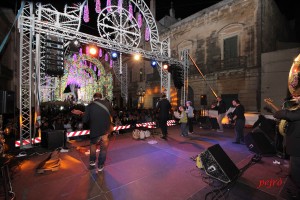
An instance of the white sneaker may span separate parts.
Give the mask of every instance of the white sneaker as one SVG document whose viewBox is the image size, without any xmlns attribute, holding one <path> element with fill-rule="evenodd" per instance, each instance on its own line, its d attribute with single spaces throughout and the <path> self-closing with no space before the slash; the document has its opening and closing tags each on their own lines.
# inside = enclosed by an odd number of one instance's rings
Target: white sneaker
<svg viewBox="0 0 300 200">
<path fill-rule="evenodd" d="M 100 165 L 102 166 L 98 167 L 98 171 L 100 172 L 104 170 L 104 165 Z"/>
<path fill-rule="evenodd" d="M 223 130 L 219 130 L 218 128 L 217 132 L 223 132 Z"/>
<path fill-rule="evenodd" d="M 65 153 L 70 151 L 67 149 L 63 149 L 63 148 L 59 151 L 62 153 Z"/>
</svg>

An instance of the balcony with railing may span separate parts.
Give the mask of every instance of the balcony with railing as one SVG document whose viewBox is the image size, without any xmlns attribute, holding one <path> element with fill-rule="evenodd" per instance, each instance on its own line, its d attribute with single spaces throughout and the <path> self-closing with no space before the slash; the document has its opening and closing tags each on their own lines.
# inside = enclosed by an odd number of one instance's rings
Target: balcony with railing
<svg viewBox="0 0 300 200">
<path fill-rule="evenodd" d="M 205 64 L 199 64 L 198 66 L 202 72 L 203 74 L 207 74 L 217 72 L 230 70 L 237 69 L 243 69 L 247 67 L 247 57 L 245 56 L 241 56 L 239 57 L 232 58 L 221 60 L 217 60 L 209 62 L 208 62 Z M 189 74 L 191 75 L 197 73 L 198 75 L 198 73 L 197 69 L 193 66 L 190 66 Z"/>
</svg>

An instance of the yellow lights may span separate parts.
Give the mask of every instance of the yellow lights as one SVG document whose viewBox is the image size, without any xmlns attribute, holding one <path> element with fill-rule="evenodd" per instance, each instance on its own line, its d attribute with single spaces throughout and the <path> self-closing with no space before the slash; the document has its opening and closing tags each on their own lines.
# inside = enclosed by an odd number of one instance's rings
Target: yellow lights
<svg viewBox="0 0 300 200">
<path fill-rule="evenodd" d="M 167 63 L 164 63 L 163 65 L 163 69 L 166 70 L 168 70 L 169 67 Z"/>
<path fill-rule="evenodd" d="M 138 61 L 139 59 L 140 61 L 141 55 L 139 53 L 135 53 L 134 56 L 134 60 Z"/>
<path fill-rule="evenodd" d="M 90 46 L 89 49 L 89 53 L 93 56 L 95 56 L 97 53 L 97 47 L 94 46 Z"/>
</svg>

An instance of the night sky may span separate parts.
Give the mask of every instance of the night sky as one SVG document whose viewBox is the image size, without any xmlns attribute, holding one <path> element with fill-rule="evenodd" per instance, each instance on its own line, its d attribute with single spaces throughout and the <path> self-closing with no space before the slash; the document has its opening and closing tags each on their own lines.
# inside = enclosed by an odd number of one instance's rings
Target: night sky
<svg viewBox="0 0 300 200">
<path fill-rule="evenodd" d="M 159 20 L 166 15 L 169 15 L 169 10 L 171 6 L 171 1 L 172 1 L 174 6 L 175 12 L 175 17 L 183 19 L 201 10 L 217 3 L 222 0 L 158 0 L 156 2 L 157 7 L 156 14 L 156 20 Z M 296 19 L 296 23 L 297 31 L 298 35 L 300 35 L 300 16 L 299 11 L 300 0 L 275 0 L 280 10 L 289 20 Z M 55 6 L 58 10 L 63 9 L 65 3 L 76 2 L 81 2 L 84 0 L 33 0 L 36 2 L 50 3 Z M 16 11 L 20 6 L 21 0 L 0 0 L 0 7 L 5 7 L 12 8 Z M 95 22 L 91 22 L 87 24 L 83 23 L 83 29 L 90 29 L 92 33 L 97 31 L 96 20 Z M 91 14 L 91 18 L 96 18 L 95 11 L 94 13 L 95 0 L 88 0 Z M 102 6 L 106 4 L 106 0 L 101 0 Z M 144 0 L 149 5 L 150 0 Z M 117 0 L 112 0 L 112 2 L 117 2 Z"/>
<path fill-rule="evenodd" d="M 156 0 L 157 8 L 157 21 L 169 13 L 170 6 L 172 1 L 174 6 L 177 18 L 184 18 L 201 10 L 217 3 L 221 1 L 221 0 Z M 299 9 L 298 5 L 300 4 L 300 0 L 274 0 L 278 5 L 280 10 L 290 19 L 298 16 L 300 12 L 296 9 Z M 65 2 L 81 2 L 84 0 L 34 0 L 35 2 L 39 1 L 45 3 L 50 3 L 54 5 L 60 5 L 62 8 Z M 20 5 L 21 0 L 0 0 L 0 7 L 6 7 L 15 8 L 15 5 Z M 89 4 L 94 4 L 95 0 L 89 0 Z M 103 6 L 107 0 L 101 0 Z M 145 0 L 146 4 L 151 0 Z"/>
</svg>

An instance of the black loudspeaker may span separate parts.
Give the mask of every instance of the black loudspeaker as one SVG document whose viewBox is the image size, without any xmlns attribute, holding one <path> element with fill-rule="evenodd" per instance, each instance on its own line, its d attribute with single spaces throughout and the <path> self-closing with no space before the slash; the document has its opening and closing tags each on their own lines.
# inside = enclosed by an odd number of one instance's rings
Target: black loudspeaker
<svg viewBox="0 0 300 200">
<path fill-rule="evenodd" d="M 64 130 L 51 130 L 47 131 L 42 131 L 41 136 L 41 146 L 48 149 L 52 150 L 61 147 L 63 147 L 64 143 L 64 137 L 65 133 Z"/>
<path fill-rule="evenodd" d="M 245 136 L 245 143 L 249 150 L 257 154 L 264 155 L 272 155 L 276 153 L 276 149 L 275 148 L 271 143 L 269 139 L 265 136 L 265 133 L 258 128 L 257 128 L 252 131 Z"/>
<path fill-rule="evenodd" d="M 200 98 L 200 103 L 201 105 L 205 105 L 206 107 L 207 103 L 207 95 L 201 95 Z"/>
<path fill-rule="evenodd" d="M 0 91 L 0 114 L 12 114 L 14 113 L 15 105 L 15 93 L 11 91 Z"/>
<path fill-rule="evenodd" d="M 233 162 L 224 151 L 219 144 L 217 144 L 210 147 L 205 151 L 200 154 L 200 158 L 205 171 L 208 175 L 225 183 L 229 183 L 237 178 L 240 172 L 240 171 Z"/>
</svg>

